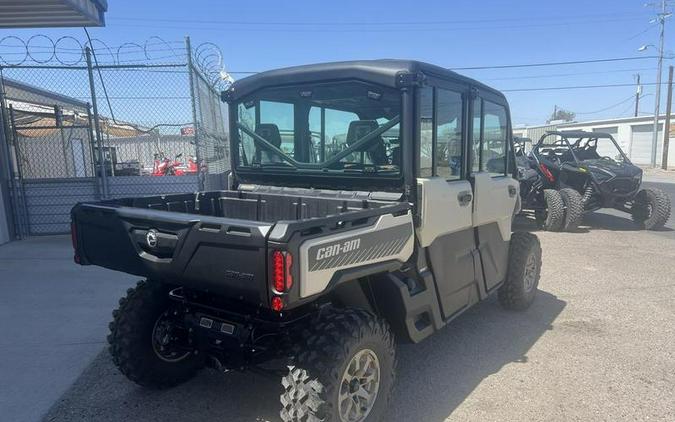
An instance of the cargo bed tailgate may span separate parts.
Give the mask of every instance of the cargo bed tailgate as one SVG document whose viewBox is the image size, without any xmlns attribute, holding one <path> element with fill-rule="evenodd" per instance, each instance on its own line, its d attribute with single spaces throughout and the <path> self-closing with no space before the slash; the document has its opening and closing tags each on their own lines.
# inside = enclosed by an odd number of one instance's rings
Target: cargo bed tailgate
<svg viewBox="0 0 675 422">
<path fill-rule="evenodd" d="M 128 207 L 94 204 L 78 204 L 72 211 L 76 257 L 83 265 L 94 265 L 215 293 L 255 305 L 267 302 L 266 263 L 266 237 L 271 227 L 269 223 Z"/>
</svg>

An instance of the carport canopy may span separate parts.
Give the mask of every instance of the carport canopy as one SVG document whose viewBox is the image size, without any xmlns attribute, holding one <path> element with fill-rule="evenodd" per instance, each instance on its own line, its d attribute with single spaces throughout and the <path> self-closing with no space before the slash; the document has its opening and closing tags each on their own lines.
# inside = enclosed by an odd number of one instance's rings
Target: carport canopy
<svg viewBox="0 0 675 422">
<path fill-rule="evenodd" d="M 101 26 L 105 26 L 104 15 L 107 9 L 107 0 L 0 0 L 0 28 L 21 28 Z"/>
</svg>

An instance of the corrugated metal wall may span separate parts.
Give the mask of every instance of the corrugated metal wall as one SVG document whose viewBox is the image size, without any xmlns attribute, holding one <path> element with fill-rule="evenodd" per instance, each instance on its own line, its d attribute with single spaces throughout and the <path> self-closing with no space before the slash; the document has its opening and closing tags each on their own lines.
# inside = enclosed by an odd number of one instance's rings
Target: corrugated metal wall
<svg viewBox="0 0 675 422">
<path fill-rule="evenodd" d="M 70 210 L 76 203 L 97 200 L 94 184 L 88 179 L 78 178 L 68 179 L 46 179 L 25 181 L 23 185 L 26 201 L 26 209 L 23 216 L 30 235 L 41 235 L 67 233 L 70 229 Z M 110 197 L 115 198 L 137 196 L 141 189 L 145 195 L 154 195 L 190 192 L 197 189 L 197 175 L 189 176 L 166 176 L 158 177 L 138 176 L 109 178 Z"/>
</svg>

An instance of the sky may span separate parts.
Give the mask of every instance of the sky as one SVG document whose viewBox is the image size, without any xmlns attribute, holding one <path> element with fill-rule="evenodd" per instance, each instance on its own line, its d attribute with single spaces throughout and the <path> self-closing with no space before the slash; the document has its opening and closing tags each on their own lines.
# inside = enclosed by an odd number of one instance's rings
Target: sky
<svg viewBox="0 0 675 422">
<path fill-rule="evenodd" d="M 346 0 L 336 1 L 262 1 L 228 2 L 220 0 L 166 1 L 152 0 L 110 0 L 104 28 L 89 28 L 91 36 L 111 46 L 132 42 L 141 44 L 156 35 L 176 46 L 188 35 L 193 44 L 214 43 L 222 49 L 225 67 L 236 78 L 246 77 L 245 73 L 301 64 L 343 60 L 388 58 L 417 59 L 450 68 L 654 56 L 656 51 L 638 52 L 640 45 L 658 43 L 657 25 L 648 23 L 656 13 L 643 5 L 645 0 L 578 0 L 556 1 L 545 0 L 421 1 Z M 514 125 L 544 123 L 556 106 L 576 112 L 578 121 L 628 116 L 633 114 L 635 86 L 602 88 L 523 91 L 514 90 L 613 84 L 633 84 L 638 72 L 646 83 L 656 82 L 656 58 L 576 65 L 457 71 L 505 92 L 511 106 Z M 44 34 L 54 39 L 68 35 L 84 40 L 82 28 L 0 30 L 0 37 L 13 36 L 26 39 L 36 34 Z M 642 114 L 653 114 L 655 85 L 645 85 L 640 107 Z M 666 29 L 666 51 L 675 41 L 675 25 Z M 665 69 L 673 61 L 665 60 Z"/>
</svg>

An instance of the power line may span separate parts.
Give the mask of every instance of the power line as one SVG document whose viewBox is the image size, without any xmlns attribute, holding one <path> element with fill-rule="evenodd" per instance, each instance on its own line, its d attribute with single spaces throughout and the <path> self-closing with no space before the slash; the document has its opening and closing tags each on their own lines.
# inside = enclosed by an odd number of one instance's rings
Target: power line
<svg viewBox="0 0 675 422">
<path fill-rule="evenodd" d="M 632 93 L 630 96 L 617 103 L 598 110 L 590 112 L 575 112 L 576 115 L 588 115 L 601 113 L 612 109 L 622 105 L 629 101 L 631 102 L 635 100 L 635 97 Z"/>
<path fill-rule="evenodd" d="M 609 70 L 590 72 L 577 72 L 573 73 L 551 74 L 541 75 L 519 76 L 510 77 L 490 78 L 486 78 L 481 80 L 489 81 L 512 80 L 521 80 L 538 79 L 551 78 L 573 76 L 592 75 L 612 73 L 639 72 L 640 71 L 655 70 L 655 68 L 635 68 L 633 69 L 619 69 Z"/>
<path fill-rule="evenodd" d="M 546 91 L 568 90 L 583 89 L 608 88 L 621 87 L 633 87 L 636 85 L 633 83 L 629 84 L 615 84 L 593 85 L 583 85 L 571 86 L 553 87 L 531 88 L 505 89 L 501 89 L 500 92 L 523 92 Z M 642 85 L 652 85 L 656 86 L 656 83 L 642 83 Z M 661 85 L 665 85 L 665 83 L 661 83 Z"/>
<path fill-rule="evenodd" d="M 556 66 L 581 64 L 602 63 L 611 62 L 630 61 L 650 59 L 656 58 L 656 56 L 639 56 L 635 57 L 613 58 L 602 59 L 580 60 L 575 61 L 555 62 L 530 63 L 522 64 L 496 65 L 463 67 L 449 68 L 449 70 L 487 70 L 494 69 L 517 68 L 539 67 Z M 234 71 L 227 71 L 231 74 L 244 74 L 248 75 L 262 73 L 261 71 L 249 71 L 238 70 Z M 600 73 L 609 73 L 610 71 Z"/>
<path fill-rule="evenodd" d="M 624 39 L 623 41 L 629 41 L 634 39 L 656 28 L 656 26 L 655 25 L 651 25 L 647 27 L 647 28 L 632 36 Z"/>
<path fill-rule="evenodd" d="M 630 104 L 627 108 L 625 108 L 622 112 L 618 114 L 618 116 L 622 116 L 629 112 L 631 112 L 630 114 L 632 118 L 632 113 L 634 108 L 634 104 Z M 644 98 L 655 94 L 648 93 L 650 94 L 645 94 L 640 96 L 639 98 L 640 100 Z M 639 114 L 644 114 L 641 112 L 639 112 Z"/>
<path fill-rule="evenodd" d="M 516 24 L 500 25 L 490 24 L 466 26 L 448 21 L 446 27 L 434 26 L 442 23 L 414 23 L 422 26 L 388 27 L 379 27 L 372 29 L 370 24 L 362 24 L 366 27 L 350 27 L 330 26 L 316 27 L 322 25 L 317 23 L 311 23 L 312 26 L 301 25 L 297 23 L 289 24 L 285 22 L 249 23 L 243 26 L 238 26 L 243 22 L 225 22 L 211 23 L 212 26 L 208 27 L 209 23 L 192 22 L 185 25 L 165 25 L 157 24 L 151 25 L 143 24 L 143 28 L 184 30 L 199 31 L 224 32 L 228 33 L 235 32 L 239 33 L 244 32 L 321 33 L 372 33 L 429 32 L 455 32 L 473 30 L 495 30 L 507 29 L 514 31 L 530 28 L 568 27 L 581 24 L 586 25 L 598 22 L 599 20 L 561 22 L 557 20 L 553 22 L 526 24 Z M 637 18 L 625 18 L 621 19 L 602 19 L 601 22 L 616 22 L 637 21 Z M 138 28 L 138 24 L 115 23 L 116 27 L 127 27 Z M 546 18 L 537 20 L 545 22 Z M 179 23 L 186 23 L 186 20 Z"/>
<path fill-rule="evenodd" d="M 154 22 L 179 23 L 199 24 L 238 25 L 279 25 L 302 26 L 323 26 L 327 25 L 336 26 L 379 26 L 402 25 L 436 25 L 459 24 L 489 23 L 504 22 L 521 22 L 523 18 L 504 18 L 482 19 L 456 20 L 433 20 L 411 21 L 315 21 L 257 21 L 235 20 L 209 20 L 155 18 L 147 17 L 108 16 L 107 21 L 131 21 Z M 530 20 L 555 20 L 557 23 L 565 20 L 573 20 L 602 19 L 624 17 L 628 20 L 637 20 L 643 18 L 633 13 L 604 13 L 600 14 L 577 15 L 567 16 L 549 16 L 531 17 Z"/>
<path fill-rule="evenodd" d="M 583 60 L 573 61 L 551 62 L 534 63 L 524 64 L 501 65 L 483 66 L 461 67 L 451 68 L 451 70 L 480 70 L 495 69 L 516 68 L 539 67 L 582 64 L 600 63 L 641 60 L 658 58 L 655 56 L 637 56 L 635 57 L 625 57 L 601 59 Z"/>
</svg>

